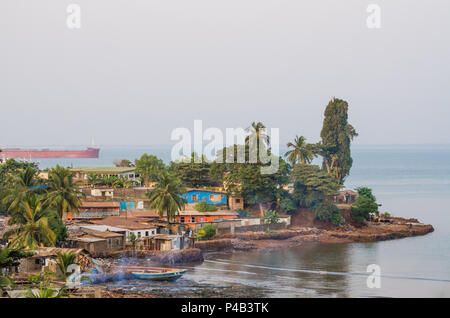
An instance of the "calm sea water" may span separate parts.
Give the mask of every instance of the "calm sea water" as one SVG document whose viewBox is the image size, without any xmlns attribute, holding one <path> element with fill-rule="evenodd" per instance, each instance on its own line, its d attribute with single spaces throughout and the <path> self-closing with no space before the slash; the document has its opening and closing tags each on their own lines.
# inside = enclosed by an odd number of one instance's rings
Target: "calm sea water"
<svg viewBox="0 0 450 318">
<path fill-rule="evenodd" d="M 382 206 L 381 210 L 399 216 L 416 217 L 423 222 L 433 224 L 435 232 L 425 236 L 384 242 L 318 245 L 313 245 L 268 252 L 249 252 L 217 255 L 200 265 L 191 267 L 188 272 L 181 280 L 174 282 L 172 287 L 198 285 L 225 287 L 238 285 L 263 291 L 267 296 L 282 297 L 450 297 L 450 146 L 354 146 L 353 151 L 354 164 L 351 175 L 346 182 L 348 188 L 363 185 L 372 188 Z M 132 160 L 145 152 L 156 154 L 167 162 L 170 157 L 170 148 L 162 146 L 136 147 L 103 147 L 100 159 L 54 160 L 41 161 L 41 167 L 52 166 L 58 163 L 66 166 L 95 165 L 110 165 L 114 159 L 126 158 Z M 378 264 L 381 268 L 381 288 L 369 289 L 366 284 L 366 269 L 369 264 Z"/>
</svg>

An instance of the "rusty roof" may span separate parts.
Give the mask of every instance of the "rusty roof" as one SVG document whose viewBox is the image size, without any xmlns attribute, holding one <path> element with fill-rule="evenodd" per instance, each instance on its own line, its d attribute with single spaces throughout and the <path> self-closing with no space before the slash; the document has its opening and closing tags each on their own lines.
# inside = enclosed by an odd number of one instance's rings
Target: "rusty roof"
<svg viewBox="0 0 450 318">
<path fill-rule="evenodd" d="M 346 195 L 358 195 L 358 193 L 352 190 L 342 190 L 338 192 L 341 194 Z"/>
<path fill-rule="evenodd" d="M 112 226 L 129 230 L 137 230 L 152 229 L 156 229 L 156 227 L 152 224 L 144 222 L 138 222 L 137 218 L 131 217 L 115 216 L 111 216 L 103 219 L 97 222 L 99 224 Z"/>
<path fill-rule="evenodd" d="M 128 212 L 124 212 L 120 214 L 124 216 L 128 215 L 128 217 L 133 217 L 152 218 L 159 218 L 159 214 L 157 211 L 153 210 L 148 210 L 144 211 L 138 210 L 129 210 Z"/>
<path fill-rule="evenodd" d="M 199 212 L 195 210 L 183 210 L 185 211 L 180 211 L 179 214 L 181 216 L 228 216 L 239 216 L 239 213 L 234 211 L 228 210 L 224 210 L 212 212 Z"/>
<path fill-rule="evenodd" d="M 105 231 L 94 229 L 96 228 L 82 227 L 82 231 L 89 235 L 97 237 L 106 238 L 110 238 L 123 236 L 123 234 L 118 233 L 114 232 L 114 229 L 109 230 L 103 230 Z"/>
<path fill-rule="evenodd" d="M 46 247 L 44 248 L 39 248 L 32 257 L 34 258 L 39 257 L 55 256 L 60 252 L 69 252 L 73 251 L 77 255 L 81 253 L 86 252 L 82 249 L 66 248 Z"/>
</svg>

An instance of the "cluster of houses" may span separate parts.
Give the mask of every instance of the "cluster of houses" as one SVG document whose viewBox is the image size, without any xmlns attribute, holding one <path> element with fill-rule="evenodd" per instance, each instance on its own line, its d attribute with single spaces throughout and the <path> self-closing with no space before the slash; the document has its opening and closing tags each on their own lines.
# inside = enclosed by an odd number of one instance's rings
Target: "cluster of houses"
<svg viewBox="0 0 450 318">
<path fill-rule="evenodd" d="M 85 198 L 79 211 L 65 214 L 65 222 L 68 228 L 69 237 L 62 247 L 85 250 L 94 256 L 102 256 L 112 252 L 121 251 L 132 245 L 135 248 L 153 250 L 166 250 L 183 249 L 193 247 L 194 243 L 193 232 L 208 224 L 213 224 L 219 228 L 234 228 L 239 218 L 239 213 L 235 210 L 244 208 L 243 199 L 239 197 L 229 196 L 221 189 L 190 189 L 182 196 L 186 202 L 185 210 L 179 212 L 169 225 L 164 215 L 161 217 L 156 211 L 151 209 L 146 194 L 151 188 L 140 187 L 124 188 L 109 188 L 105 186 L 95 186 L 89 185 L 89 178 L 94 174 L 101 178 L 105 176 L 113 176 L 126 178 L 136 184 L 138 179 L 133 168 L 115 167 L 82 167 L 72 169 L 75 173 L 75 180 L 83 183 L 82 190 Z M 195 209 L 195 205 L 201 202 L 205 202 L 216 206 L 216 212 L 200 212 Z"/>
<path fill-rule="evenodd" d="M 134 173 L 134 168 L 110 167 L 84 167 L 74 169 L 76 181 L 81 181 L 84 185 L 81 190 L 86 195 L 78 212 L 67 213 L 64 220 L 68 229 L 69 239 L 57 248 L 70 249 L 77 252 L 77 255 L 84 251 L 95 257 L 104 256 L 132 247 L 137 249 L 163 251 L 184 249 L 194 247 L 195 242 L 193 233 L 208 224 L 214 225 L 219 232 L 230 233 L 257 230 L 264 225 L 264 220 L 260 217 L 244 217 L 237 212 L 245 207 L 243 197 L 229 195 L 221 188 L 197 189 L 190 188 L 182 195 L 186 203 L 184 210 L 179 212 L 169 225 L 164 215 L 160 216 L 156 211 L 151 209 L 146 194 L 151 188 L 138 187 L 126 188 L 110 188 L 103 186 L 90 186 L 88 180 L 90 175 L 95 174 L 101 177 L 106 176 L 116 176 L 129 179 L 134 182 L 139 177 Z M 57 249 L 42 251 L 27 263 L 27 267 L 52 266 L 46 263 L 50 256 L 56 255 Z M 334 198 L 336 203 L 353 203 L 357 193 L 347 189 Z M 201 202 L 205 202 L 216 207 L 214 212 L 201 212 L 196 209 L 196 205 Z M 290 216 L 280 216 L 280 225 L 286 227 L 290 224 Z"/>
</svg>

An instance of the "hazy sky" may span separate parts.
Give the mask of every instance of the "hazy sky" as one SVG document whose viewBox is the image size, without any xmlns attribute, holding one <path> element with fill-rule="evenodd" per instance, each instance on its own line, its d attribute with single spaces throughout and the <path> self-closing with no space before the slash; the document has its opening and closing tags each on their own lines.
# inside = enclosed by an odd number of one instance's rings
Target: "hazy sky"
<svg viewBox="0 0 450 318">
<path fill-rule="evenodd" d="M 99 145 L 156 144 L 170 143 L 170 132 L 177 127 L 193 128 L 193 119 L 202 119 L 206 127 L 247 127 L 251 121 L 262 121 L 266 126 L 280 128 L 281 142 L 285 143 L 297 134 L 306 136 L 309 141 L 318 141 L 326 104 L 334 96 L 347 100 L 350 106 L 350 120 L 360 135 L 356 140 L 357 144 L 450 143 L 450 1 L 444 0 L 146 0 L 1 0 L 0 8 L 0 145 L 34 146 L 39 145 L 88 145 L 93 135 Z M 66 7 L 73 2 L 81 5 L 81 28 L 73 31 L 66 26 Z M 368 29 L 366 8 L 371 2 L 381 5 L 381 29 Z"/>
</svg>

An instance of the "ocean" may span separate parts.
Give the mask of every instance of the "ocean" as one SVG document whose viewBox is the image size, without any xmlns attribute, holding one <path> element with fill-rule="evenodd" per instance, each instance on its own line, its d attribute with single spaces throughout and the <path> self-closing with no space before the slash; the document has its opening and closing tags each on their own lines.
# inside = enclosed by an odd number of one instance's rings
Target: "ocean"
<svg viewBox="0 0 450 318">
<path fill-rule="evenodd" d="M 353 167 L 346 181 L 346 187 L 367 186 L 373 189 L 383 212 L 387 211 L 395 216 L 414 217 L 425 223 L 431 223 L 436 231 L 424 236 L 375 243 L 319 244 L 268 252 L 254 251 L 242 253 L 220 254 L 191 269 L 172 287 L 196 285 L 224 287 L 239 284 L 252 290 L 257 289 L 269 297 L 450 297 L 450 145 L 391 145 L 387 146 L 352 146 Z M 53 166 L 57 163 L 66 166 L 111 165 L 113 160 L 125 158 L 133 160 L 145 152 L 156 155 L 167 162 L 170 158 L 170 146 L 102 147 L 99 159 L 47 159 L 40 162 L 42 168 Z M 379 265 L 381 272 L 381 288 L 368 288 L 366 267 L 371 264 Z M 151 289 L 157 285 L 144 287 Z"/>
</svg>

